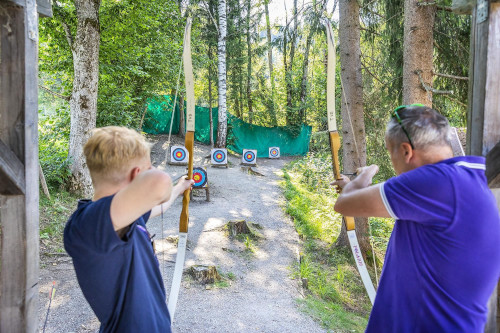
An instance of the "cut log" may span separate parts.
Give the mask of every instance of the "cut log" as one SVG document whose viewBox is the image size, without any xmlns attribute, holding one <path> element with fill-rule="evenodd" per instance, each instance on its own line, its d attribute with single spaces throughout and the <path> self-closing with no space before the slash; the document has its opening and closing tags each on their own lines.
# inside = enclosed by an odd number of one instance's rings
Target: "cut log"
<svg viewBox="0 0 500 333">
<path fill-rule="evenodd" d="M 264 238 L 263 235 L 256 229 L 263 229 L 259 224 L 251 222 L 247 222 L 246 220 L 233 220 L 235 221 L 230 221 L 226 224 L 226 228 L 228 232 L 230 237 L 236 237 L 239 235 L 247 235 L 255 239 L 260 238 Z"/>
<path fill-rule="evenodd" d="M 193 265 L 184 271 L 191 276 L 194 280 L 202 284 L 211 284 L 222 279 L 217 270 L 215 266 L 209 265 Z"/>
</svg>

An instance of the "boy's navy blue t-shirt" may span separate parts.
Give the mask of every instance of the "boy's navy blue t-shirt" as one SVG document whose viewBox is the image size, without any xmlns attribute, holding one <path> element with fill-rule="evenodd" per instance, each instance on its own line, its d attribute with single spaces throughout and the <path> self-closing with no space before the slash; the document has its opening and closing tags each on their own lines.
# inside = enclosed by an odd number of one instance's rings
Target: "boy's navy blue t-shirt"
<svg viewBox="0 0 500 333">
<path fill-rule="evenodd" d="M 449 159 L 435 164 L 423 166 L 391 179 L 381 186 L 381 195 L 388 211 L 396 220 L 387 249 L 384 265 L 373 309 L 368 323 L 367 332 L 469 332 L 483 332 L 487 317 L 487 302 L 500 277 L 500 219 L 495 198 L 486 183 L 484 157 L 465 156 Z"/>
<path fill-rule="evenodd" d="M 77 209 L 67 222 L 64 232 L 64 241 L 65 249 L 72 258 L 78 281 L 84 295 L 101 323 L 100 332 L 171 332 L 170 318 L 165 301 L 166 295 L 158 264 L 145 223 L 149 219 L 150 212 L 145 214 L 130 225 L 129 229 L 124 237 L 120 239 L 114 229 L 110 216 L 110 207 L 113 196 L 109 196 L 96 201 L 84 200 L 79 201 Z"/>
</svg>

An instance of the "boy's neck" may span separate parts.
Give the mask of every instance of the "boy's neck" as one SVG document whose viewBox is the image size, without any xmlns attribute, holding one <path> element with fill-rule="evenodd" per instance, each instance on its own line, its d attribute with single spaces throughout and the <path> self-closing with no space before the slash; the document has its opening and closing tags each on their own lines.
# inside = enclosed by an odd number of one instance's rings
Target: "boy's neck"
<svg viewBox="0 0 500 333">
<path fill-rule="evenodd" d="M 115 194 L 121 189 L 125 186 L 123 184 L 115 185 L 117 184 L 112 185 L 108 184 L 103 184 L 100 186 L 96 186 L 95 188 L 94 195 L 92 199 L 92 201 L 96 201 L 102 198 Z"/>
</svg>

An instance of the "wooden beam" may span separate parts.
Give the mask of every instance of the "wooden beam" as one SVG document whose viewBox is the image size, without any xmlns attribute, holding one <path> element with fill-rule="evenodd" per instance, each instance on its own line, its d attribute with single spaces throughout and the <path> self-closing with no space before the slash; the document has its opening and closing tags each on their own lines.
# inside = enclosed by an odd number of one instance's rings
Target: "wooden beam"
<svg viewBox="0 0 500 333">
<path fill-rule="evenodd" d="M 51 0 L 36 0 L 37 8 L 38 13 L 43 17 L 52 17 L 53 13 L 52 12 Z M 26 5 L 26 0 L 1 0 L 8 3 L 9 2 L 19 6 L 25 7 Z"/>
<path fill-rule="evenodd" d="M 490 150 L 486 157 L 486 175 L 488 183 L 490 188 L 500 188 L 500 140 L 494 148 Z"/>
<path fill-rule="evenodd" d="M 16 164 L 22 163 L 25 182 L 24 195 L 0 195 L 0 231 L 1 235 L 0 250 L 0 332 L 38 332 L 38 295 L 39 237 L 38 184 L 38 100 L 37 80 L 38 76 L 38 55 L 37 51 L 38 37 L 38 27 L 35 0 L 25 0 L 25 6 L 21 7 L 10 2 L 0 1 L 0 138 L 11 153 L 17 157 L 17 161 L 10 162 Z"/>
<path fill-rule="evenodd" d="M 500 57 L 500 3 L 490 3 L 489 21 L 488 42 L 487 65 L 487 71 L 485 87 L 484 123 L 483 140 L 482 144 L 483 148 L 482 154 L 485 155 L 500 141 Z"/>
<path fill-rule="evenodd" d="M 24 194 L 25 186 L 24 169 L 24 165 L 12 151 L 5 144 L 1 139 L 0 142 L 0 194 L 5 195 L 15 195 Z"/>
</svg>

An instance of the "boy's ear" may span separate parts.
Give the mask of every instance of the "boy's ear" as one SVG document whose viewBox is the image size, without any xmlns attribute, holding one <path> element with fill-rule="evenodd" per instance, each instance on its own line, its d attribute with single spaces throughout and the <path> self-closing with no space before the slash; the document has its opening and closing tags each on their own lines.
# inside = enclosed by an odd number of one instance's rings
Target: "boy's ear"
<svg viewBox="0 0 500 333">
<path fill-rule="evenodd" d="M 128 177 L 128 181 L 130 182 L 134 180 L 137 175 L 139 174 L 140 170 L 140 168 L 138 167 L 134 167 L 129 173 Z"/>
</svg>

